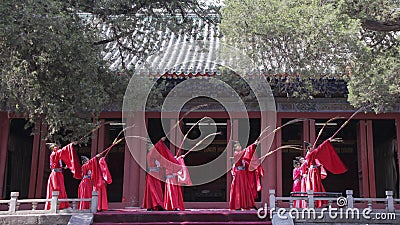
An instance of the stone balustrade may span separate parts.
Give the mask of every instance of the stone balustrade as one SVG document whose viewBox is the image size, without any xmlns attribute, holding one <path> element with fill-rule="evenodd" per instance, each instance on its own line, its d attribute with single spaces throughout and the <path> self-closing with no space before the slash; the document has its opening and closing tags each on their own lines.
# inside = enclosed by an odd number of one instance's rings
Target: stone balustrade
<svg viewBox="0 0 400 225">
<path fill-rule="evenodd" d="M 384 198 L 355 198 L 353 195 L 353 190 L 346 190 L 346 196 L 341 196 L 341 193 L 329 192 L 314 192 L 310 190 L 306 192 L 292 192 L 290 197 L 279 197 L 275 195 L 275 190 L 271 189 L 269 192 L 269 208 L 272 209 L 283 208 L 278 205 L 284 202 L 289 202 L 289 208 L 294 208 L 293 201 L 299 201 L 304 200 L 307 204 L 307 208 L 315 208 L 315 201 L 320 200 L 327 201 L 328 205 L 325 206 L 347 208 L 364 208 L 366 207 L 372 210 L 374 209 L 381 210 L 383 209 L 388 212 L 395 212 L 396 208 L 400 210 L 400 199 L 394 199 L 392 191 L 385 191 L 386 197 Z"/>
<path fill-rule="evenodd" d="M 93 213 L 97 212 L 98 200 L 98 195 L 97 191 L 92 191 L 92 198 L 86 198 L 82 199 L 78 198 L 74 198 L 60 199 L 58 191 L 53 191 L 51 199 L 18 199 L 19 195 L 19 192 L 11 192 L 11 196 L 10 200 L 0 200 L 0 205 L 7 204 L 8 206 L 8 210 L 0 210 L 0 215 L 17 214 L 47 214 L 45 213 L 53 214 L 62 212 L 65 213 Z M 82 210 L 78 210 L 77 206 L 79 202 L 90 202 L 90 209 Z M 58 207 L 60 202 L 68 202 L 71 204 L 71 208 L 61 210 L 60 211 Z M 29 209 L 20 209 L 22 204 L 30 204 Z M 48 210 L 44 209 L 44 204 L 50 201 L 50 209 Z M 37 209 L 40 203 L 42 209 Z"/>
</svg>

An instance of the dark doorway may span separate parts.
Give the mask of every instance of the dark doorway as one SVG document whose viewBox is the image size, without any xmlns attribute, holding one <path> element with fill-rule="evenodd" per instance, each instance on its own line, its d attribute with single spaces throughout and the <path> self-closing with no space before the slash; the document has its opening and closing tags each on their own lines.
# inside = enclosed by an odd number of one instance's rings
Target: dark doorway
<svg viewBox="0 0 400 225">
<path fill-rule="evenodd" d="M 303 152 L 298 150 L 292 149 L 282 149 L 282 190 L 283 196 L 289 196 L 292 190 L 293 182 L 293 160 L 299 156 L 303 156 Z M 302 146 L 303 140 L 304 140 L 303 133 L 303 123 L 295 123 L 288 126 L 282 127 L 282 145 L 297 145 Z M 282 119 L 282 124 L 286 123 L 293 119 Z"/>
<path fill-rule="evenodd" d="M 3 198 L 8 199 L 10 198 L 10 192 L 19 192 L 19 198 L 27 198 L 28 196 L 30 178 L 32 155 L 33 143 L 32 126 L 26 127 L 27 123 L 25 119 L 11 119 L 10 130 L 7 151 L 6 177 L 5 184 L 5 193 L 3 193 Z"/>
<path fill-rule="evenodd" d="M 115 145 L 111 149 L 106 157 L 106 161 L 110 172 L 112 177 L 112 183 L 107 186 L 107 193 L 109 202 L 122 202 L 123 183 L 124 171 L 125 142 L 124 140 Z M 124 132 L 118 138 L 118 135 L 123 129 L 124 124 L 122 123 L 121 119 L 105 119 L 109 123 L 105 127 L 104 149 L 99 149 L 100 152 L 111 146 L 114 141 L 124 137 Z"/>
<path fill-rule="evenodd" d="M 208 124 L 211 125 L 216 125 L 217 129 L 217 132 L 221 132 L 221 134 L 216 136 L 214 140 L 208 146 L 203 149 L 199 151 L 194 151 L 189 153 L 185 158 L 185 162 L 187 166 L 193 166 L 205 164 L 215 159 L 222 154 L 225 150 L 227 143 L 227 119 L 213 119 L 215 124 Z M 227 190 L 227 178 L 225 173 L 224 175 L 217 179 L 209 183 L 204 184 L 196 186 L 184 187 L 183 195 L 186 202 L 226 202 Z M 192 125 L 201 119 L 184 119 L 183 133 L 186 134 Z M 200 129 L 198 125 L 192 129 L 188 136 L 189 139 L 195 138 L 199 136 Z M 201 126 L 207 126 L 207 123 L 200 125 Z M 204 173 L 208 173 L 213 171 L 204 171 Z M 188 151 L 183 151 L 183 154 L 187 152 Z"/>
<path fill-rule="evenodd" d="M 359 189 L 358 159 L 357 139 L 357 135 L 359 131 L 357 126 L 358 122 L 357 120 L 351 120 L 337 135 L 335 138 L 342 138 L 343 142 L 339 143 L 336 142 L 332 143 L 341 160 L 347 167 L 348 171 L 342 174 L 333 174 L 328 171 L 328 175 L 326 179 L 323 180 L 323 184 L 327 192 L 340 192 L 344 195 L 346 190 L 353 190 L 353 194 L 358 197 L 360 196 Z M 316 146 L 317 146 L 332 136 L 340 127 L 346 120 L 336 120 L 327 124 L 327 125 L 321 134 Z M 318 134 L 327 120 L 315 120 L 316 134 L 317 136 Z"/>
<path fill-rule="evenodd" d="M 372 124 L 373 126 L 373 138 L 374 160 L 375 175 L 376 193 L 376 197 L 385 197 L 385 191 L 389 190 L 393 191 L 395 197 L 398 198 L 399 194 L 398 189 L 398 180 L 399 172 L 398 174 L 397 146 L 397 142 L 395 122 L 394 120 L 373 120 Z"/>
</svg>

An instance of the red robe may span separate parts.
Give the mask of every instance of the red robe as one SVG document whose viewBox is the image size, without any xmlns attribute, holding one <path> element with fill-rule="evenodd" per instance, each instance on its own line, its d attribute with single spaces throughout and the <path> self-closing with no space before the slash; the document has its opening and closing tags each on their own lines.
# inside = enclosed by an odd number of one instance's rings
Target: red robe
<svg viewBox="0 0 400 225">
<path fill-rule="evenodd" d="M 185 210 L 184 205 L 182 192 L 182 188 L 183 187 L 179 186 L 178 175 L 177 173 L 182 169 L 182 167 L 175 157 L 171 153 L 168 148 L 163 141 L 158 141 L 155 146 L 157 151 L 153 153 L 157 156 L 155 156 L 160 163 L 161 167 L 165 168 L 166 174 L 165 186 L 163 206 L 165 210 Z"/>
<path fill-rule="evenodd" d="M 98 183 L 102 181 L 99 179 L 102 179 L 100 172 L 98 161 L 99 160 L 95 157 L 86 162 L 83 166 L 82 164 L 82 174 L 83 178 L 80 183 L 78 189 L 78 198 L 91 198 L 92 196 L 93 186 L 98 184 Z M 90 209 L 90 203 L 88 202 L 82 202 L 78 203 L 78 209 Z"/>
<path fill-rule="evenodd" d="M 258 192 L 262 190 L 261 180 L 260 180 L 264 175 L 264 170 L 261 165 L 261 163 L 257 155 L 258 154 L 254 154 L 250 161 L 248 174 L 249 176 L 249 180 L 252 192 L 255 199 L 257 198 L 258 194 Z"/>
<path fill-rule="evenodd" d="M 191 178 L 188 170 L 184 161 L 184 158 L 182 157 L 178 157 L 177 160 L 181 166 L 182 168 L 181 170 L 177 172 L 178 178 L 178 182 L 180 185 L 184 185 L 191 186 L 192 184 Z"/>
<path fill-rule="evenodd" d="M 100 211 L 104 210 L 108 210 L 107 186 L 107 185 L 112 183 L 112 178 L 105 160 L 105 157 L 103 157 L 99 159 L 99 163 L 100 173 L 101 175 L 99 179 L 99 182 L 96 183 L 98 184 L 94 186 L 94 190 L 98 192 L 98 210 Z"/>
<path fill-rule="evenodd" d="M 256 148 L 256 144 L 252 144 L 243 150 L 239 152 L 234 152 L 234 161 L 235 163 L 232 169 L 232 175 L 233 177 L 231 185 L 229 206 L 230 210 L 243 209 L 249 209 L 255 206 L 254 196 L 254 192 L 252 191 L 252 187 L 249 181 L 249 165 Z"/>
<path fill-rule="evenodd" d="M 301 178 L 302 180 L 301 173 L 301 168 L 299 167 L 293 169 L 293 181 L 292 192 L 301 192 Z M 299 208 L 300 206 L 300 201 L 295 200 L 293 201 L 293 205 L 295 208 Z"/>
<path fill-rule="evenodd" d="M 185 210 L 184 204 L 183 193 L 182 195 L 183 189 L 182 185 L 191 185 L 192 183 L 188 170 L 184 162 L 183 157 L 178 157 L 176 160 L 182 168 L 176 172 L 172 172 L 177 168 L 171 167 L 172 168 L 166 167 L 166 179 L 165 186 L 164 205 L 165 210 Z"/>
<path fill-rule="evenodd" d="M 306 184 L 307 177 L 308 171 L 308 164 L 306 160 L 300 167 L 300 178 L 301 178 L 300 182 L 301 192 L 305 192 L 307 191 Z M 307 204 L 305 200 L 300 200 L 299 203 L 299 208 L 306 208 L 307 206 Z"/>
<path fill-rule="evenodd" d="M 50 166 L 51 172 L 48 179 L 47 190 L 46 198 L 51 200 L 53 191 L 59 191 L 59 199 L 67 198 L 64 182 L 64 177 L 62 171 L 62 165 L 61 161 L 65 163 L 67 167 L 71 170 L 74 178 L 78 179 L 82 179 L 79 160 L 77 155 L 74 149 L 74 145 L 71 143 L 66 146 L 54 152 L 54 150 L 50 155 Z M 62 209 L 70 207 L 69 202 L 59 202 L 59 209 Z M 46 202 L 45 209 L 50 210 L 50 202 Z"/>
<path fill-rule="evenodd" d="M 343 173 L 347 171 L 346 167 L 340 159 L 329 140 L 326 140 L 320 145 L 315 149 L 313 151 L 309 151 L 305 157 L 308 164 L 308 169 L 307 176 L 305 182 L 305 191 L 309 190 L 313 190 L 315 192 L 325 192 L 322 182 L 323 176 L 321 175 L 322 167 L 333 173 L 338 174 Z M 327 201 L 316 200 L 315 203 L 315 207 L 322 207 L 322 205 L 327 203 Z"/>
<path fill-rule="evenodd" d="M 147 155 L 147 161 L 148 171 L 146 175 L 146 184 L 143 203 L 141 208 L 157 210 L 158 207 L 163 207 L 163 199 L 162 184 L 161 182 L 162 176 L 160 164 L 158 160 L 162 154 L 159 154 L 157 147 L 160 147 L 162 141 L 159 141 L 149 152 Z M 157 165 L 156 160 L 158 163 Z"/>
<path fill-rule="evenodd" d="M 103 177 L 100 168 L 98 160 L 95 156 L 88 161 L 84 164 L 82 166 L 82 174 L 83 178 L 80 183 L 78 189 L 78 198 L 91 198 L 92 196 L 93 186 L 101 186 L 103 181 Z M 90 207 L 90 203 L 88 202 L 80 202 L 78 205 L 78 209 L 89 209 Z"/>
</svg>

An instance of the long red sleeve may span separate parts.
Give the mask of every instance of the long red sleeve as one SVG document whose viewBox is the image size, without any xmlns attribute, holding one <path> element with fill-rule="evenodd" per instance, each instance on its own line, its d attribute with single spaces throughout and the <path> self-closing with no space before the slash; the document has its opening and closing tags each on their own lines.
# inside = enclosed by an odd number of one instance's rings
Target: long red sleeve
<svg viewBox="0 0 400 225">
<path fill-rule="evenodd" d="M 346 166 L 343 163 L 337 154 L 334 148 L 328 139 L 322 143 L 322 144 L 318 146 L 318 148 L 314 150 L 316 155 L 315 154 L 315 159 L 318 159 L 325 169 L 333 173 L 334 174 L 340 174 L 346 172 L 347 170 Z"/>
<path fill-rule="evenodd" d="M 81 168 L 80 164 L 79 159 L 72 143 L 69 144 L 61 149 L 60 152 L 60 158 L 66 165 L 71 171 L 75 179 L 82 179 L 82 175 Z"/>
<path fill-rule="evenodd" d="M 177 161 L 177 160 L 172 154 L 168 148 L 164 143 L 164 142 L 160 140 L 160 141 L 155 144 L 155 148 L 157 149 L 157 152 L 153 152 L 153 158 L 157 159 L 160 163 L 161 167 L 163 167 L 167 169 L 171 172 L 175 173 L 181 170 L 182 168 L 181 164 Z"/>
<path fill-rule="evenodd" d="M 107 184 L 111 184 L 112 182 L 112 178 L 106 162 L 105 159 L 105 157 L 101 157 L 99 160 L 99 164 L 103 179 L 105 180 Z"/>
<path fill-rule="evenodd" d="M 243 160 L 244 160 L 250 163 L 251 160 L 255 152 L 257 145 L 253 144 L 251 144 L 251 145 L 245 148 L 244 150 L 245 154 L 244 152 Z M 253 171 L 255 169 L 254 167 Z"/>
<path fill-rule="evenodd" d="M 178 175 L 178 183 L 182 185 L 192 185 L 192 183 L 190 175 L 188 170 L 185 164 L 183 157 L 178 157 L 177 160 L 180 164 L 182 166 L 182 170 L 177 173 Z"/>
</svg>

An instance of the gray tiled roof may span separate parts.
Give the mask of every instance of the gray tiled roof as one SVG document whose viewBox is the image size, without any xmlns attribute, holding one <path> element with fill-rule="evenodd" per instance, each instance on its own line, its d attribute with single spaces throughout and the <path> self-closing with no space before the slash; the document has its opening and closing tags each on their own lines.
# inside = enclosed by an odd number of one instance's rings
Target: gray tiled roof
<svg viewBox="0 0 400 225">
<path fill-rule="evenodd" d="M 211 72 L 216 73 L 217 69 L 211 58 L 214 49 L 216 49 L 220 42 L 218 27 L 213 24 L 207 23 L 203 20 L 199 19 L 195 19 L 190 32 L 186 33 L 181 31 L 174 32 L 165 27 L 163 31 L 156 31 L 156 35 L 160 41 L 159 48 L 147 61 L 151 63 L 151 67 L 155 69 L 154 74 L 176 73 L 180 74 L 199 73 L 205 74 Z M 113 70 L 119 70 L 122 66 L 122 58 L 116 40 L 107 44 L 104 50 L 104 59 L 110 62 L 110 68 Z M 129 54 L 123 53 L 125 67 L 128 69 L 138 68 L 141 62 L 139 58 L 133 54 Z M 148 41 L 144 35 L 150 31 L 141 30 L 132 34 L 135 38 L 139 39 L 142 44 Z M 140 45 L 134 46 L 126 41 L 129 40 L 125 40 L 121 43 L 137 50 L 142 51 L 144 47 Z M 104 25 L 102 29 L 102 34 L 106 36 L 112 35 L 111 28 Z M 199 46 L 195 43 L 199 40 L 204 40 L 207 46 Z"/>
</svg>

